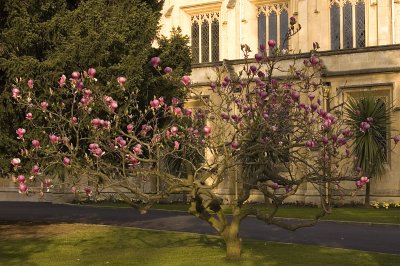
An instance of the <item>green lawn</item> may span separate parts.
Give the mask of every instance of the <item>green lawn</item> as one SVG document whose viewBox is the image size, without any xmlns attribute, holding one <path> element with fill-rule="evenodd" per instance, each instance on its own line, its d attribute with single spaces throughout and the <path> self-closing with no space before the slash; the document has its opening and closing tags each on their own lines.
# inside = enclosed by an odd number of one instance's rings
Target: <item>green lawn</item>
<svg viewBox="0 0 400 266">
<path fill-rule="evenodd" d="M 339 208 L 334 208 L 332 213 L 324 217 L 323 220 L 347 221 L 351 221 L 373 223 L 383 223 L 400 224 L 400 208 L 379 209 L 358 207 L 341 207 Z M 284 206 L 278 210 L 277 217 L 310 219 L 319 212 L 318 208 L 308 207 L 302 207 Z M 188 211 L 189 205 L 180 203 L 175 203 L 173 204 L 155 204 L 152 209 Z M 88 204 L 100 206 L 125 207 L 129 206 L 125 203 L 84 203 Z M 230 213 L 230 208 L 226 205 L 225 209 L 227 213 Z"/>
<path fill-rule="evenodd" d="M 230 262 L 225 259 L 224 244 L 219 238 L 205 235 L 146 230 L 119 227 L 75 224 L 60 224 L 58 225 L 0 225 L 0 265 L 43 265 L 48 266 L 55 265 L 59 266 L 66 265 L 183 265 L 301 265 L 311 266 L 316 265 L 386 265 L 397 265 L 400 260 L 400 256 L 333 248 L 327 248 L 309 245 L 282 244 L 262 241 L 244 241 L 244 249 L 241 261 Z"/>
</svg>

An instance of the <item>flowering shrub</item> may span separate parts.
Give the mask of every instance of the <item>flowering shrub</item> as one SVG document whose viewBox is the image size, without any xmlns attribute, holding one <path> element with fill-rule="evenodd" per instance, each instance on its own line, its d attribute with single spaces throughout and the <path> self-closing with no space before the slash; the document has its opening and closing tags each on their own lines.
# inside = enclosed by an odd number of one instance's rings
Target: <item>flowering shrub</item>
<svg viewBox="0 0 400 266">
<path fill-rule="evenodd" d="M 135 191 L 142 186 L 142 176 L 160 178 L 166 166 L 163 162 L 170 158 L 180 159 L 180 153 L 185 153 L 185 160 L 192 160 L 191 147 L 200 147 L 198 151 L 203 151 L 202 144 L 203 138 L 210 134 L 211 128 L 203 126 L 203 121 L 191 116 L 185 108 L 186 116 L 182 116 L 181 101 L 175 98 L 169 100 L 169 105 L 162 97 L 154 98 L 146 108 L 139 109 L 137 97 L 138 93 L 137 89 L 125 88 L 127 79 L 121 76 L 116 79 L 110 88 L 100 86 L 95 78 L 96 70 L 91 68 L 81 73 L 74 71 L 68 80 L 65 74 L 58 81 L 58 87 L 52 88 L 44 99 L 38 99 L 31 79 L 27 83 L 19 79 L 12 90 L 12 98 L 27 110 L 26 120 L 23 127 L 17 129 L 16 134 L 21 143 L 21 155 L 10 161 L 16 173 L 20 171 L 21 164 L 33 165 L 29 179 L 21 175 L 18 178 L 20 193 L 39 193 L 40 197 L 51 188 L 58 189 L 67 186 L 74 193 L 83 193 L 89 196 L 95 196 L 104 189 L 123 188 L 123 192 Z M 164 187 L 163 194 L 158 194 L 153 199 L 141 193 L 133 193 L 132 199 L 142 201 L 148 204 L 175 191 L 179 178 L 161 183 Z M 35 190 L 34 182 L 40 182 L 39 190 Z M 155 64 L 160 62 L 160 58 L 151 60 Z M 188 77 L 183 77 L 185 84 L 189 83 Z M 189 143 L 180 144 L 185 141 Z"/>
<path fill-rule="evenodd" d="M 344 191 L 341 181 L 353 181 L 359 190 L 370 181 L 360 170 L 353 167 L 349 145 L 353 132 L 344 126 L 342 107 L 330 93 L 323 88 L 319 76 L 323 63 L 317 56 L 318 44 L 314 44 L 315 49 L 302 63 L 294 62 L 285 71 L 281 66 L 281 56 L 290 52 L 276 47 L 276 42 L 271 39 L 268 43 L 270 52 L 261 44 L 259 52 L 254 55 L 255 61 L 250 60 L 252 50 L 246 45 L 241 46 L 246 61 L 238 75 L 231 75 L 218 68 L 219 79 L 211 83 L 209 89 L 192 88 L 190 93 L 202 102 L 196 110 L 185 108 L 182 100 L 175 97 L 171 99 L 155 96 L 144 109 L 139 108 L 136 88 L 126 87 L 127 79 L 122 76 L 109 84 L 111 88 L 99 86 L 95 78 L 95 69 L 72 73 L 69 80 L 64 75 L 58 80 L 59 87 L 50 90 L 46 98 L 37 99 L 32 84 L 19 80 L 12 90 L 12 98 L 26 108 L 27 118 L 25 126 L 18 128 L 16 133 L 23 146 L 20 158 L 15 158 L 10 161 L 18 174 L 21 164 L 33 164 L 31 180 L 39 179 L 41 183 L 40 193 L 48 189 L 67 185 L 73 193 L 81 192 L 89 196 L 94 196 L 109 188 L 128 203 L 144 212 L 156 201 L 176 192 L 185 192 L 191 195 L 190 213 L 206 221 L 219 233 L 227 244 L 227 257 L 234 258 L 240 256 L 240 240 L 238 236 L 241 220 L 252 214 L 259 220 L 291 230 L 312 225 L 321 217 L 330 211 L 329 202 L 333 196 Z M 321 196 L 321 212 L 313 220 L 295 224 L 275 218 L 275 214 L 284 201 L 306 184 L 312 184 Z M 236 170 L 237 199 L 230 202 L 233 210 L 233 218 L 228 220 L 221 206 L 223 199 L 212 190 L 230 178 Z M 249 199 L 251 190 L 258 190 L 272 206 L 267 213 L 245 203 Z M 153 58 L 150 63 L 166 79 L 171 79 L 171 69 L 166 69 L 161 73 L 159 58 Z M 21 193 L 33 192 L 26 179 L 21 177 L 19 189 Z M 192 86 L 190 76 L 183 76 L 178 82 L 188 89 Z M 288 37 L 296 33 L 300 28 L 292 17 Z M 148 181 L 157 187 L 154 191 L 145 191 L 142 186 Z M 274 77 L 278 71 L 287 75 L 278 79 Z M 368 130 L 365 124 L 362 130 Z"/>
</svg>

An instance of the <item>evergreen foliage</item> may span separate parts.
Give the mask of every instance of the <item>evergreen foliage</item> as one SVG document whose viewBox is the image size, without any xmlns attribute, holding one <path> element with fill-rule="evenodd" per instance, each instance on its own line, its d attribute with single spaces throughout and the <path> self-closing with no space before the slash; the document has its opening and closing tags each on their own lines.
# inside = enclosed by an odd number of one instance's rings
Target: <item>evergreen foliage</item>
<svg viewBox="0 0 400 266">
<path fill-rule="evenodd" d="M 156 49 L 151 47 L 156 37 L 159 27 L 158 22 L 163 1 L 152 0 L 35 0 L 19 1 L 8 0 L 0 2 L 0 159 L 1 175 L 10 171 L 10 156 L 18 150 L 15 131 L 24 119 L 25 114 L 9 101 L 11 88 L 16 78 L 33 79 L 36 93 L 45 95 L 49 93 L 49 89 L 59 86 L 56 82 L 61 75 L 77 71 L 82 72 L 91 67 L 96 68 L 99 80 L 116 81 L 117 76 L 127 76 L 128 83 L 140 90 L 143 101 L 147 102 L 162 89 L 171 93 L 163 93 L 168 96 L 180 89 L 178 84 L 153 81 L 154 69 L 148 63 L 151 57 L 159 55 L 170 55 L 163 65 L 172 67 L 178 75 L 190 73 L 190 52 L 188 46 L 188 38 L 181 35 L 179 30 L 174 31 L 170 40 L 163 36 L 159 40 L 160 47 Z M 112 84 L 103 84 L 112 90 Z"/>
</svg>

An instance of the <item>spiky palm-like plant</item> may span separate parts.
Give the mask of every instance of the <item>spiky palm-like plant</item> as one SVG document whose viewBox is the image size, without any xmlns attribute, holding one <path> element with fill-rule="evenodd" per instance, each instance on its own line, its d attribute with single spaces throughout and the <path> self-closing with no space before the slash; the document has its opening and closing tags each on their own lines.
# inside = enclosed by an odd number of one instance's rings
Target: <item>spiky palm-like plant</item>
<svg viewBox="0 0 400 266">
<path fill-rule="evenodd" d="M 388 132 L 391 121 L 391 107 L 381 99 L 370 96 L 361 98 L 350 98 L 345 108 L 347 117 L 346 122 L 353 130 L 353 138 L 352 151 L 355 158 L 354 162 L 355 166 L 361 168 L 362 173 L 370 178 L 376 177 L 379 178 L 385 173 L 385 165 L 388 161 Z M 367 182 L 365 198 L 365 205 L 369 207 L 370 199 L 370 183 Z"/>
</svg>

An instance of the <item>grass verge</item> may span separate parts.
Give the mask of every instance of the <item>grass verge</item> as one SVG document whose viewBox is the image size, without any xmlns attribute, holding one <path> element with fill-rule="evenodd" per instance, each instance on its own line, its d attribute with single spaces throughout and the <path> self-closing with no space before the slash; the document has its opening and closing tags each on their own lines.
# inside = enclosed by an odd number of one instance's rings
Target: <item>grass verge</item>
<svg viewBox="0 0 400 266">
<path fill-rule="evenodd" d="M 181 233 L 108 226 L 73 224 L 56 224 L 52 225 L 0 225 L 0 265 L 55 265 L 59 266 L 66 265 L 174 265 L 293 265 L 397 265 L 400 260 L 400 256 L 370 252 L 314 246 L 310 245 L 284 244 L 270 242 L 247 240 L 243 242 L 243 254 L 241 260 L 232 262 L 225 259 L 224 243 L 217 237 L 187 233 Z"/>
</svg>

